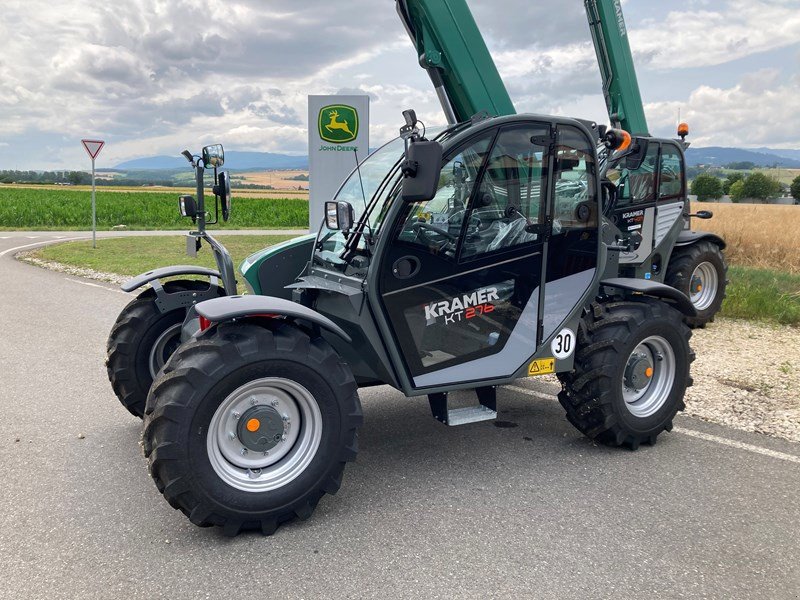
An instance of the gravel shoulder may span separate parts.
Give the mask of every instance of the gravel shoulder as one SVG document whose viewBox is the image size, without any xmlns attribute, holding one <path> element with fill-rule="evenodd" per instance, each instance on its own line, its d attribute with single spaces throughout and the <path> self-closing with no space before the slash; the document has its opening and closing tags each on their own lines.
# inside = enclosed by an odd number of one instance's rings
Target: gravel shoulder
<svg viewBox="0 0 800 600">
<path fill-rule="evenodd" d="M 694 385 L 688 391 L 686 397 L 686 414 L 747 431 L 760 433 L 800 442 L 800 328 L 782 326 L 728 319 L 718 319 L 703 330 L 696 330 L 690 342 L 697 355 L 692 370 Z"/>
<path fill-rule="evenodd" d="M 685 414 L 742 430 L 800 442 L 800 328 L 730 319 L 719 318 L 706 328 L 695 330 L 690 343 L 698 356 L 692 366 L 693 386 L 687 391 Z M 16 254 L 18 259 L 40 267 L 79 277 L 120 284 L 129 278 L 121 276 L 39 259 L 33 251 Z M 553 375 L 553 384 L 560 385 Z"/>
</svg>

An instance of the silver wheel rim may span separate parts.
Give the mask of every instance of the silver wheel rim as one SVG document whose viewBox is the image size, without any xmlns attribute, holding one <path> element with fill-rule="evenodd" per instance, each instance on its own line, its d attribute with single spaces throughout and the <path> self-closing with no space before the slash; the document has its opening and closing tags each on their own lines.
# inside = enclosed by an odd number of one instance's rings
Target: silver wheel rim
<svg viewBox="0 0 800 600">
<path fill-rule="evenodd" d="M 690 298 L 692 303 L 699 312 L 707 309 L 712 305 L 717 294 L 719 284 L 717 271 L 713 264 L 709 262 L 702 262 L 695 268 L 690 279 Z"/>
<path fill-rule="evenodd" d="M 280 378 L 263 378 L 248 382 L 234 391 L 225 398 L 212 417 L 207 434 L 207 452 L 212 468 L 223 481 L 237 489 L 249 492 L 262 492 L 281 488 L 299 476 L 311 463 L 320 445 L 322 434 L 322 419 L 319 407 L 313 396 L 306 388 L 291 380 Z M 249 451 L 236 436 L 238 421 L 247 410 L 259 406 L 271 406 L 281 415 L 284 425 L 282 440 L 271 450 L 264 452 Z"/>
<path fill-rule="evenodd" d="M 664 406 L 673 388 L 676 371 L 676 361 L 674 352 L 669 342 L 661 336 L 651 336 L 642 341 L 630 355 L 626 364 L 626 371 L 623 375 L 622 382 L 623 397 L 628 411 L 636 417 L 643 418 L 653 415 Z M 638 387 L 633 385 L 626 373 L 637 364 L 649 365 L 652 370 L 651 375 L 645 383 Z"/>
<path fill-rule="evenodd" d="M 158 337 L 150 351 L 149 360 L 149 368 L 151 376 L 154 379 L 171 354 L 165 356 L 165 352 L 168 346 L 175 340 L 176 335 L 179 339 L 182 326 L 182 323 L 178 323 L 171 326 Z"/>
</svg>

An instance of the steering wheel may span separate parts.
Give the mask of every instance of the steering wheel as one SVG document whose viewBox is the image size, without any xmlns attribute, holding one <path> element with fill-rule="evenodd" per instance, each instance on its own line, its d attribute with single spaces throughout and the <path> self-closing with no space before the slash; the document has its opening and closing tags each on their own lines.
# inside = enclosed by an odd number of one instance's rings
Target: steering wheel
<svg viewBox="0 0 800 600">
<path fill-rule="evenodd" d="M 456 237 L 447 230 L 432 224 L 426 222 L 418 221 L 413 224 L 412 228 L 417 231 L 418 235 L 423 231 L 428 230 L 442 236 L 446 238 L 452 242 L 456 241 Z"/>
</svg>

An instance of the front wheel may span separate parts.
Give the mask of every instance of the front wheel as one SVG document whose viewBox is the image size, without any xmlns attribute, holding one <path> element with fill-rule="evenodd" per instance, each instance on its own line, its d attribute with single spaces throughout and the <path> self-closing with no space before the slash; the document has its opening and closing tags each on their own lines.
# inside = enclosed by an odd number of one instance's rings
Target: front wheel
<svg viewBox="0 0 800 600">
<path fill-rule="evenodd" d="M 728 268 L 723 253 L 718 245 L 708 241 L 701 241 L 688 247 L 676 248 L 670 260 L 664 283 L 681 291 L 689 297 L 697 312 L 695 317 L 686 317 L 686 323 L 693 328 L 703 328 L 708 323 L 713 321 L 722 304 L 726 294 Z"/>
<path fill-rule="evenodd" d="M 181 342 L 182 325 L 187 313 L 187 308 L 182 307 L 164 312 L 159 308 L 155 291 L 151 288 L 141 293 L 122 310 L 110 332 L 107 342 L 106 368 L 110 383 L 121 404 L 133 415 L 142 418 L 148 392 L 154 378 Z M 186 292 L 202 293 L 204 298 L 224 295 L 223 290 L 216 286 L 210 287 L 209 282 L 186 280 L 165 282 L 164 289 L 167 294 Z"/>
<path fill-rule="evenodd" d="M 563 386 L 558 399 L 566 411 L 568 420 L 585 435 L 604 444 L 615 446 L 625 445 L 635 450 L 643 442 L 654 444 L 658 435 L 664 430 L 671 431 L 673 418 L 684 406 L 683 400 L 686 388 L 692 384 L 688 369 L 695 356 L 687 343 L 692 333 L 682 321 L 682 315 L 661 301 L 643 298 L 637 302 L 623 301 L 592 305 L 582 320 L 579 328 L 574 371 L 559 376 Z"/>
<path fill-rule="evenodd" d="M 146 406 L 144 448 L 153 479 L 166 500 L 198 526 L 218 525 L 230 536 L 245 530 L 258 530 L 271 535 L 282 522 L 310 516 L 323 494 L 337 492 L 346 462 L 354 460 L 357 452 L 357 430 L 363 420 L 356 386 L 349 368 L 322 338 L 312 338 L 295 326 L 274 322 L 268 328 L 250 323 L 225 323 L 180 347 L 154 383 Z"/>
</svg>

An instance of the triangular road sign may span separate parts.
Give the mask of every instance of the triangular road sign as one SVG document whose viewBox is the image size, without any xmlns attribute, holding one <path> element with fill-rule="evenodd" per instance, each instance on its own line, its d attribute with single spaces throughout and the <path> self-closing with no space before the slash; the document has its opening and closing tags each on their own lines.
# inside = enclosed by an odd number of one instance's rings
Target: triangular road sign
<svg viewBox="0 0 800 600">
<path fill-rule="evenodd" d="M 97 157 L 103 147 L 105 143 L 104 141 L 83 139 L 81 142 L 86 151 L 93 160 Z"/>
</svg>

